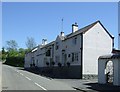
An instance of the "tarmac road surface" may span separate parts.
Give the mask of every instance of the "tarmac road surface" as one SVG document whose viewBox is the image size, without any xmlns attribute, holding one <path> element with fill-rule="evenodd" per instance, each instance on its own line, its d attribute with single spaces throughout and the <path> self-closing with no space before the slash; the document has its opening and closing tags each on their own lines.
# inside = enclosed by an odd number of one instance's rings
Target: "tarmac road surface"
<svg viewBox="0 0 120 92">
<path fill-rule="evenodd" d="M 2 90 L 76 90 L 74 89 L 70 86 L 64 83 L 50 79 L 49 79 L 45 77 L 43 77 L 39 75 L 34 74 L 24 70 L 18 69 L 18 68 L 6 65 L 3 64 L 2 67 Z"/>
</svg>

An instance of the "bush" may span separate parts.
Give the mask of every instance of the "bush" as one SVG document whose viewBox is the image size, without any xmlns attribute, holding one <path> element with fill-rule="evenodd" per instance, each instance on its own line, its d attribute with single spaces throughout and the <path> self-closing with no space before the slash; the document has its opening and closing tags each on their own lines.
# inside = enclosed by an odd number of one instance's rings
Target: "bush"
<svg viewBox="0 0 120 92">
<path fill-rule="evenodd" d="M 7 57 L 6 60 L 5 64 L 13 66 L 23 67 L 24 65 L 24 58 L 22 57 Z"/>
</svg>

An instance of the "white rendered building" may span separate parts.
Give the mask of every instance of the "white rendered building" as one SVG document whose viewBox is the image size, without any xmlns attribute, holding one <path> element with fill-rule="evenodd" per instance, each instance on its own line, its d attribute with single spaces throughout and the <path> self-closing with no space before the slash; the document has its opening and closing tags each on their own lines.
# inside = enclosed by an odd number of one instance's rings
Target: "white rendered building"
<svg viewBox="0 0 120 92">
<path fill-rule="evenodd" d="M 78 24 L 76 23 L 72 25 L 72 31 L 70 34 L 66 35 L 62 32 L 57 36 L 56 40 L 48 44 L 44 44 L 44 46 L 39 46 L 36 52 L 37 53 L 35 57 L 34 55 L 34 58 L 37 57 L 35 61 L 38 62 L 34 65 L 41 68 L 48 68 L 50 69 L 51 67 L 55 69 L 52 69 L 53 72 L 58 74 L 58 72 L 59 72 L 64 75 L 65 73 L 68 77 L 73 78 L 80 78 L 84 77 L 88 75 L 97 75 L 98 73 L 98 60 L 99 56 L 107 54 L 109 54 L 112 52 L 114 41 L 114 39 L 101 23 L 100 21 L 97 21 L 83 28 L 79 29 L 78 28 Z M 26 56 L 25 59 L 25 64 L 31 64 L 26 62 L 31 62 L 32 58 L 31 61 L 29 58 L 32 56 L 29 56 L 28 61 Z M 25 65 L 25 68 L 29 68 L 29 65 Z"/>
</svg>

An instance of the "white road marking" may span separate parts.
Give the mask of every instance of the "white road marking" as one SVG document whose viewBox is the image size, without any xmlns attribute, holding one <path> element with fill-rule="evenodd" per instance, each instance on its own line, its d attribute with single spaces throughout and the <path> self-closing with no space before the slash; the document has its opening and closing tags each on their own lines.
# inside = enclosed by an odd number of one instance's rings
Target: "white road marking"
<svg viewBox="0 0 120 92">
<path fill-rule="evenodd" d="M 29 80 L 32 80 L 28 77 L 25 77 Z"/>
<path fill-rule="evenodd" d="M 21 72 L 20 74 L 23 76 L 23 74 Z"/>
<path fill-rule="evenodd" d="M 35 83 L 35 84 L 44 90 L 48 90 L 46 89 L 37 83 Z"/>
</svg>

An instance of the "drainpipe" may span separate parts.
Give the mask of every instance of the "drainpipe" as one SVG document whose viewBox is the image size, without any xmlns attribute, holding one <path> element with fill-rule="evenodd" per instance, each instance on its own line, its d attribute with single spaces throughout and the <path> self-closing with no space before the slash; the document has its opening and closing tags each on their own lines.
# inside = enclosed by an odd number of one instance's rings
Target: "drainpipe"
<svg viewBox="0 0 120 92">
<path fill-rule="evenodd" d="M 81 35 L 81 80 L 83 77 L 83 32 Z"/>
</svg>

